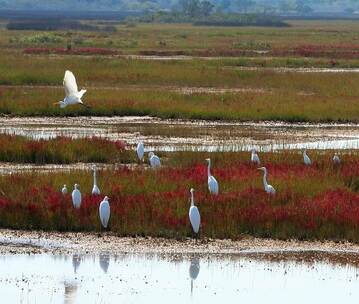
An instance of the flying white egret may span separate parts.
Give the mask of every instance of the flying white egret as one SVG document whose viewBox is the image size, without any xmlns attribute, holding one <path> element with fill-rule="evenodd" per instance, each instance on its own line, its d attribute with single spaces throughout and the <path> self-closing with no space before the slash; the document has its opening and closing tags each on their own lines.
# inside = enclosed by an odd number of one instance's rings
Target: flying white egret
<svg viewBox="0 0 359 304">
<path fill-rule="evenodd" d="M 65 91 L 65 99 L 54 104 L 60 104 L 60 108 L 64 108 L 69 105 L 78 104 L 83 105 L 81 106 L 89 107 L 83 103 L 82 99 L 81 99 L 86 92 L 87 91 L 83 89 L 80 91 L 78 91 L 78 88 L 74 74 L 70 71 L 66 70 L 64 78 L 63 83 Z"/>
<path fill-rule="evenodd" d="M 338 154 L 336 153 L 335 152 L 333 159 L 333 161 L 335 165 L 339 165 L 341 162 L 341 161 Z"/>
<path fill-rule="evenodd" d="M 136 149 L 137 155 L 140 161 L 142 162 L 144 158 L 144 144 L 141 142 L 139 142 Z"/>
<path fill-rule="evenodd" d="M 257 165 L 260 165 L 260 160 L 258 155 L 256 149 L 252 149 L 251 152 L 251 162 Z"/>
<path fill-rule="evenodd" d="M 61 191 L 63 195 L 66 195 L 68 192 L 66 184 L 65 184 L 62 189 Z"/>
<path fill-rule="evenodd" d="M 160 167 L 161 166 L 161 162 L 159 157 L 152 152 L 149 152 L 148 157 L 149 157 L 149 161 L 152 168 Z"/>
<path fill-rule="evenodd" d="M 96 174 L 97 170 L 96 166 L 93 166 L 92 171 L 93 169 L 93 181 L 94 179 L 93 184 L 92 195 L 100 195 L 101 192 L 100 191 L 99 187 L 97 185 L 96 178 Z"/>
<path fill-rule="evenodd" d="M 193 281 L 196 280 L 199 274 L 200 270 L 200 261 L 198 257 L 191 259 L 190 267 L 189 270 L 189 274 L 191 281 L 191 295 L 193 292 Z"/>
<path fill-rule="evenodd" d="M 273 186 L 269 185 L 267 181 L 267 169 L 264 167 L 259 168 L 257 169 L 260 170 L 264 172 L 263 177 L 263 182 L 264 188 L 266 192 L 267 193 L 273 195 L 277 192 L 276 191 Z"/>
<path fill-rule="evenodd" d="M 207 158 L 206 160 L 208 163 L 208 188 L 210 193 L 213 194 L 217 195 L 219 192 L 219 186 L 217 181 L 213 175 L 212 177 L 210 170 L 211 166 L 211 162 L 210 158 Z"/>
<path fill-rule="evenodd" d="M 106 195 L 105 197 L 101 203 L 100 202 L 99 211 L 99 215 L 102 226 L 106 229 L 107 228 L 110 216 L 110 210 L 109 199 Z"/>
<path fill-rule="evenodd" d="M 191 205 L 189 211 L 189 217 L 192 228 L 194 233 L 198 234 L 200 226 L 200 214 L 198 209 L 196 205 L 195 207 L 194 196 L 194 189 L 192 188 L 190 189 L 191 199 Z"/>
<path fill-rule="evenodd" d="M 81 193 L 78 189 L 78 184 L 75 184 L 74 186 L 74 190 L 72 192 L 72 200 L 74 208 L 79 209 L 81 205 L 81 202 L 82 198 Z"/>
<path fill-rule="evenodd" d="M 303 150 L 303 156 L 304 164 L 308 166 L 312 164 L 312 163 L 309 157 L 306 152 L 306 150 Z"/>
</svg>

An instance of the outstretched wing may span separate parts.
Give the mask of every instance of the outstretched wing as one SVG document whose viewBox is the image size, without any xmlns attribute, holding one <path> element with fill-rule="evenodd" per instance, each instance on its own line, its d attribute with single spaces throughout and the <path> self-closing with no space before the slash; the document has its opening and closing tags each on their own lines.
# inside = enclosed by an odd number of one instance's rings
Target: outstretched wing
<svg viewBox="0 0 359 304">
<path fill-rule="evenodd" d="M 74 95 L 78 93 L 78 88 L 74 74 L 70 71 L 66 70 L 63 82 L 64 87 L 66 96 Z"/>
</svg>

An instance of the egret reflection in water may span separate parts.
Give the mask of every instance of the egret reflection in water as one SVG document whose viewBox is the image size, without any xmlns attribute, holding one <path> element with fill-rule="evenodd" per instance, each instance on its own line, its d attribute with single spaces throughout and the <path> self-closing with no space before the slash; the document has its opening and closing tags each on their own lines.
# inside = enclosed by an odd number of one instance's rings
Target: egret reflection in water
<svg viewBox="0 0 359 304">
<path fill-rule="evenodd" d="M 109 254 L 100 254 L 99 257 L 99 262 L 101 269 L 105 272 L 103 273 L 107 273 L 109 266 L 110 258 Z"/>
<path fill-rule="evenodd" d="M 191 281 L 191 295 L 193 292 L 193 281 L 198 277 L 200 270 L 200 261 L 198 257 L 195 257 L 191 259 L 190 264 L 189 270 L 189 274 Z"/>
<path fill-rule="evenodd" d="M 64 304 L 71 304 L 76 302 L 76 295 L 78 287 L 76 283 L 74 282 L 65 281 L 64 284 Z"/>
<path fill-rule="evenodd" d="M 75 275 L 77 273 L 77 269 L 79 268 L 81 261 L 81 256 L 76 254 L 72 256 L 72 263 Z"/>
<path fill-rule="evenodd" d="M 59 303 L 167 303 L 175 304 L 194 303 L 242 302 L 247 303 L 289 303 L 293 304 L 312 303 L 356 303 L 359 296 L 359 279 L 358 275 L 359 263 L 359 254 L 354 252 L 343 253 L 333 252 L 323 253 L 322 251 L 308 252 L 273 251 L 269 253 L 245 253 L 234 255 L 213 255 L 193 254 L 189 255 L 173 254 L 119 254 L 117 257 L 103 253 L 101 258 L 96 254 L 81 254 L 81 266 L 74 275 L 71 256 L 59 254 L 37 254 L 33 255 L 21 254 L 8 254 L 0 257 L 0 291 L 2 303 L 36 303 L 40 304 Z M 193 293 L 188 293 L 188 280 L 191 280 L 191 289 Z M 201 269 L 200 285 L 197 280 Z M 111 269 L 107 268 L 111 258 Z M 98 269 L 99 262 L 103 271 Z"/>
</svg>

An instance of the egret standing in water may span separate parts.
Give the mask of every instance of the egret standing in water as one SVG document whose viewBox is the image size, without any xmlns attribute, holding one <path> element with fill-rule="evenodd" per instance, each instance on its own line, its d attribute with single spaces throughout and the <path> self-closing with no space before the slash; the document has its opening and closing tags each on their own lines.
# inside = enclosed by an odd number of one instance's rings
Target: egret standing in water
<svg viewBox="0 0 359 304">
<path fill-rule="evenodd" d="M 208 188 L 210 193 L 213 194 L 217 195 L 219 192 L 219 186 L 217 181 L 214 176 L 212 176 L 210 171 L 211 167 L 211 162 L 210 158 L 207 158 L 206 160 L 208 163 Z"/>
<path fill-rule="evenodd" d="M 260 160 L 258 155 L 256 149 L 252 149 L 251 152 L 251 162 L 257 165 L 260 165 Z"/>
<path fill-rule="evenodd" d="M 81 202 L 82 198 L 81 193 L 78 189 L 78 184 L 75 184 L 74 186 L 74 190 L 72 192 L 72 200 L 74 208 L 79 209 L 81 205 Z"/>
<path fill-rule="evenodd" d="M 106 195 L 105 197 L 101 203 L 100 202 L 99 211 L 99 215 L 102 226 L 106 229 L 108 226 L 108 224 L 110 216 L 110 210 L 109 199 Z"/>
<path fill-rule="evenodd" d="M 339 165 L 341 162 L 341 161 L 338 154 L 336 153 L 335 152 L 333 159 L 333 161 L 335 165 Z"/>
<path fill-rule="evenodd" d="M 83 106 L 88 107 L 88 106 L 83 103 L 82 99 L 81 99 L 86 92 L 87 91 L 83 89 L 80 91 L 78 91 L 78 88 L 74 74 L 70 71 L 67 70 L 64 77 L 63 84 L 65 91 L 65 97 L 63 101 L 60 101 L 54 104 L 59 104 L 60 108 L 64 108 L 69 105 L 79 104 Z"/>
<path fill-rule="evenodd" d="M 93 184 L 92 195 L 100 195 L 100 190 L 98 186 L 97 185 L 96 174 L 97 170 L 96 166 L 93 166 L 92 171 L 93 169 Z"/>
<path fill-rule="evenodd" d="M 192 228 L 194 233 L 198 234 L 200 226 L 200 220 L 201 222 L 199 210 L 198 209 L 196 205 L 195 207 L 194 196 L 194 189 L 192 188 L 190 189 L 191 199 L 191 205 L 189 211 L 189 217 Z"/>
<path fill-rule="evenodd" d="M 306 152 L 306 150 L 303 150 L 303 156 L 304 164 L 308 166 L 312 164 L 312 163 L 309 157 Z"/>
<path fill-rule="evenodd" d="M 62 189 L 61 191 L 63 195 L 66 195 L 68 192 L 66 184 L 65 184 Z"/>
<path fill-rule="evenodd" d="M 273 186 L 269 185 L 267 181 L 267 169 L 264 167 L 259 168 L 257 169 L 260 170 L 264 172 L 263 177 L 263 181 L 264 189 L 266 192 L 267 193 L 273 195 L 277 192 L 276 191 Z"/>
<path fill-rule="evenodd" d="M 141 142 L 139 142 L 137 146 L 136 151 L 138 157 L 141 163 L 144 159 L 144 144 Z"/>
<path fill-rule="evenodd" d="M 149 152 L 148 157 L 149 157 L 149 161 L 152 168 L 160 167 L 161 166 L 161 162 L 159 157 L 152 152 Z"/>
</svg>

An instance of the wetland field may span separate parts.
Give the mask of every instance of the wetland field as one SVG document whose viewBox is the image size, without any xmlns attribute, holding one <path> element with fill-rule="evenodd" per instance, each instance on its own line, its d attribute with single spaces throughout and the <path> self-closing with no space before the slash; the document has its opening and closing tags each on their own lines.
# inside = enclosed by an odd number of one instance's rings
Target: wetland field
<svg viewBox="0 0 359 304">
<path fill-rule="evenodd" d="M 359 239 L 359 26 L 358 21 L 288 20 L 289 27 L 210 27 L 185 24 L 139 24 L 110 23 L 116 29 L 110 32 L 7 30 L 7 20 L 0 20 L 0 293 L 10 303 L 114 303 L 122 300 L 127 303 L 163 302 L 188 303 L 214 303 L 218 300 L 264 302 L 354 302 L 358 295 Z M 64 98 L 63 77 L 66 69 L 75 73 L 78 86 L 87 90 L 82 100 L 88 107 L 73 105 L 62 108 L 54 104 Z M 201 214 L 200 233 L 194 237 L 189 218 L 190 188 L 195 188 L 195 202 Z M 105 195 L 109 197 L 111 213 L 108 229 L 101 227 L 98 207 Z M 211 159 L 211 172 L 219 184 L 219 195 L 210 195 L 207 183 L 207 158 Z M 262 172 L 256 169 L 264 165 L 268 170 L 268 181 L 277 191 L 271 196 L 263 189 Z M 75 183 L 82 194 L 81 208 L 74 209 L 71 194 Z M 154 152 L 161 158 L 161 168 L 151 168 L 147 152 Z M 136 147 L 139 142 L 145 143 L 145 161 L 137 160 Z M 94 165 L 97 169 L 97 184 L 101 191 L 101 195 L 92 195 Z M 260 166 L 251 162 L 251 149 L 256 149 L 261 161 Z M 303 149 L 311 159 L 311 165 L 304 165 Z M 61 190 L 65 183 L 69 190 L 65 195 Z M 341 163 L 332 162 L 336 152 Z M 86 22 L 95 24 L 106 21 L 91 20 Z"/>
</svg>

